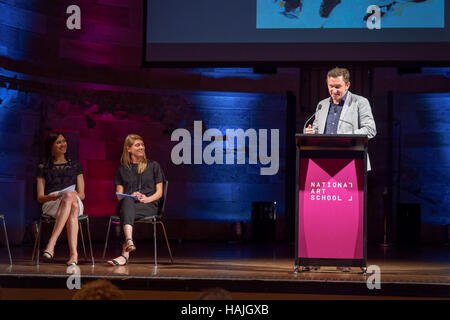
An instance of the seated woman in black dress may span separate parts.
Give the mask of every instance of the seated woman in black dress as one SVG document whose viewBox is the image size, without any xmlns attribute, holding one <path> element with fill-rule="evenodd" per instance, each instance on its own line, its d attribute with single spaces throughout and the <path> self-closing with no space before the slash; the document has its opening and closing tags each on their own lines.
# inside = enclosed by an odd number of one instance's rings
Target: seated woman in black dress
<svg viewBox="0 0 450 320">
<path fill-rule="evenodd" d="M 83 171 L 81 164 L 77 161 L 73 161 L 66 156 L 67 148 L 67 143 L 63 134 L 57 132 L 48 134 L 45 144 L 45 160 L 38 165 L 37 172 L 37 201 L 42 204 L 42 210 L 44 215 L 51 216 L 56 219 L 52 233 L 46 248 L 42 256 L 49 260 L 53 259 L 55 245 L 64 227 L 67 226 L 67 236 L 69 245 L 70 255 L 67 265 L 76 265 L 78 262 L 77 243 L 78 231 L 78 216 L 83 214 L 83 205 L 82 201 L 85 197 Z"/>
<path fill-rule="evenodd" d="M 134 220 L 148 216 L 153 216 L 157 214 L 159 201 L 163 194 L 163 173 L 158 162 L 147 160 L 145 153 L 145 147 L 143 139 L 139 135 L 131 134 L 126 137 L 121 160 L 121 165 L 117 170 L 115 178 L 116 192 L 130 195 L 137 196 L 136 200 L 130 197 L 125 197 L 120 200 L 117 206 L 117 212 L 120 217 L 121 226 L 125 237 L 122 249 L 122 255 L 114 259 L 108 261 L 108 264 L 118 266 L 127 264 L 129 259 L 129 253 L 137 249 L 132 239 Z"/>
</svg>

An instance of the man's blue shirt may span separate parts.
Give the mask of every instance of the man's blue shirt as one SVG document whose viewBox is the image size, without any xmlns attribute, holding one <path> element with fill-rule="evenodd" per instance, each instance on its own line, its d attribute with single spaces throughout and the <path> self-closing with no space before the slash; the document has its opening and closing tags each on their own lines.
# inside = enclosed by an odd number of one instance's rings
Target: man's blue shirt
<svg viewBox="0 0 450 320">
<path fill-rule="evenodd" d="M 341 113 L 346 99 L 347 98 L 348 90 L 347 92 L 338 104 L 334 104 L 332 99 L 330 96 L 330 105 L 327 117 L 326 124 L 324 132 L 324 134 L 337 134 L 337 130 Z"/>
</svg>

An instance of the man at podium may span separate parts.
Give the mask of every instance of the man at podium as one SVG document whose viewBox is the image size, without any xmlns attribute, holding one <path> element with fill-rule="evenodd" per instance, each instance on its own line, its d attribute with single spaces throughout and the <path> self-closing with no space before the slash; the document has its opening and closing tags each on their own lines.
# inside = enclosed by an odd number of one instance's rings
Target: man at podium
<svg viewBox="0 0 450 320">
<path fill-rule="evenodd" d="M 315 114 L 315 119 L 313 124 L 304 129 L 304 133 L 309 134 L 360 134 L 365 135 L 370 139 L 376 136 L 376 127 L 369 101 L 364 97 L 354 94 L 349 91 L 350 85 L 350 74 L 348 70 L 344 68 L 338 68 L 336 67 L 328 72 L 326 81 L 330 97 L 319 102 Z M 347 272 L 351 269 L 347 267 L 338 267 L 338 269 Z M 367 171 L 370 171 L 370 163 L 367 157 Z M 310 267 L 304 267 L 304 271 L 310 270 Z"/>
<path fill-rule="evenodd" d="M 314 123 L 306 128 L 304 133 L 309 134 L 362 134 L 367 135 L 369 139 L 375 137 L 376 133 L 376 127 L 369 101 L 364 97 L 354 94 L 349 91 L 350 85 L 350 74 L 347 69 L 335 67 L 328 72 L 326 81 L 330 97 L 319 102 L 316 110 Z M 370 163 L 368 160 L 368 172 L 370 169 Z"/>
</svg>

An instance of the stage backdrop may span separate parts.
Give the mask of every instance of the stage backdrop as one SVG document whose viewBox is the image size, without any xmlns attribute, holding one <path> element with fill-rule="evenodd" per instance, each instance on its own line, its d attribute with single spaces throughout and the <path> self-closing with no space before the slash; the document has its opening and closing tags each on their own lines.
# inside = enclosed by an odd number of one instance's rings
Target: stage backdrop
<svg viewBox="0 0 450 320">
<path fill-rule="evenodd" d="M 44 136 L 49 129 L 65 132 L 68 142 L 68 152 L 71 158 L 79 160 L 83 166 L 86 186 L 85 212 L 92 217 L 102 218 L 114 214 L 117 201 L 115 195 L 114 176 L 119 163 L 125 137 L 130 133 L 136 133 L 142 136 L 146 143 L 148 157 L 159 162 L 169 182 L 169 191 L 166 209 L 166 219 L 184 221 L 246 222 L 251 219 L 252 201 L 276 202 L 278 220 L 284 220 L 285 202 L 285 132 L 286 112 L 285 97 L 281 95 L 257 94 L 253 93 L 138 90 L 134 92 L 105 91 L 83 88 L 60 88 L 56 90 L 43 91 L 39 94 L 11 89 L 1 91 L 2 103 L 0 113 L 3 133 L 1 141 L 3 149 L 10 152 L 2 156 L 0 174 L 9 177 L 23 178 L 28 182 L 20 197 L 25 197 L 29 203 L 35 203 L 35 169 L 42 154 Z M 185 145 L 191 150 L 191 163 L 177 164 L 172 158 L 172 151 L 181 141 L 171 139 L 172 133 L 178 129 L 187 132 L 192 137 Z M 231 137 L 227 135 L 227 130 L 240 130 L 244 132 L 253 131 L 256 135 L 255 145 L 251 145 L 247 137 L 245 145 L 238 146 L 236 138 L 233 147 L 228 147 Z M 211 141 L 200 141 L 200 163 L 195 163 L 196 135 L 205 140 L 202 135 L 214 129 L 219 135 Z M 221 152 L 223 164 L 207 164 L 205 156 L 209 147 Z M 20 145 L 7 143 L 16 140 L 14 133 L 9 133 L 12 126 L 18 128 L 22 136 Z M 261 161 L 261 148 L 267 148 L 267 156 L 278 154 L 271 163 Z M 39 208 L 36 204 L 30 211 L 27 207 L 28 219 L 39 216 Z M 190 231 L 172 226 L 173 233 L 182 238 Z M 199 240 L 209 233 L 214 238 L 214 229 L 199 232 Z M 265 144 L 260 135 L 265 129 L 268 138 Z M 261 173 L 272 166 L 272 174 L 266 175 Z M 272 140 L 279 143 L 272 149 Z M 7 216 L 16 214 L 13 209 Z M 25 224 L 31 226 L 29 219 Z M 237 164 L 239 158 L 243 164 Z M 19 119 L 14 126 L 14 119 Z"/>
<path fill-rule="evenodd" d="M 115 213 L 114 177 L 122 151 L 124 139 L 128 133 L 137 133 L 145 139 L 148 157 L 160 163 L 169 182 L 169 189 L 166 219 L 187 219 L 223 221 L 249 221 L 251 217 L 251 206 L 253 201 L 268 201 L 277 203 L 277 212 L 282 220 L 284 213 L 284 181 L 285 97 L 278 95 L 223 92 L 161 92 L 153 91 L 147 94 L 129 94 L 113 93 L 93 97 L 86 93 L 79 97 L 47 97 L 45 127 L 66 132 L 70 143 L 78 149 L 71 153 L 79 159 L 85 169 L 86 191 L 85 209 L 91 216 L 98 217 L 107 216 Z M 225 132 L 238 129 L 259 131 L 266 128 L 268 140 L 265 145 L 258 134 L 257 146 L 251 146 L 247 140 L 246 145 L 239 147 L 236 141 L 233 148 L 226 147 L 230 139 Z M 176 164 L 172 159 L 172 150 L 181 142 L 178 138 L 171 142 L 172 133 L 178 129 L 188 132 L 191 137 L 184 152 L 191 151 L 190 164 Z M 271 134 L 278 129 L 279 157 L 270 164 L 261 163 L 260 158 L 251 152 L 253 147 L 260 149 L 267 145 L 268 156 L 278 150 L 271 150 Z M 214 129 L 221 134 L 215 142 L 200 141 L 200 163 L 195 163 L 196 135 L 202 135 L 210 129 Z M 223 164 L 206 164 L 205 156 L 208 146 L 221 148 Z M 271 167 L 277 171 L 270 175 L 263 175 L 264 168 Z M 237 164 L 237 159 L 242 156 L 245 164 Z"/>
<path fill-rule="evenodd" d="M 450 147 L 449 143 L 450 135 L 450 121 L 446 115 L 450 113 L 450 93 L 431 93 L 429 94 L 399 94 L 394 96 L 394 114 L 397 121 L 393 124 L 394 140 L 394 161 L 399 180 L 398 187 L 398 202 L 418 204 L 420 208 L 422 222 L 443 225 L 450 225 L 450 195 L 449 191 L 450 171 Z"/>
</svg>

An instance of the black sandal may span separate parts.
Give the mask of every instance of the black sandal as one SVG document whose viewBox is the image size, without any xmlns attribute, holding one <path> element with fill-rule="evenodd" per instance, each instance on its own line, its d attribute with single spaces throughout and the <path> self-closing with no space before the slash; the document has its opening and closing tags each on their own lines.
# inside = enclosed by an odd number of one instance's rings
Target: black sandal
<svg viewBox="0 0 450 320">
<path fill-rule="evenodd" d="M 124 264 L 120 264 L 118 261 L 114 260 L 115 259 L 109 260 L 116 266 L 123 266 L 127 264 L 128 262 L 128 258 L 123 255 L 120 256 L 123 257 L 125 259 L 125 263 Z"/>
<path fill-rule="evenodd" d="M 125 251 L 130 252 L 134 251 L 136 250 L 136 246 L 134 244 L 130 244 L 132 245 L 127 246 L 125 250 Z M 130 239 L 126 239 L 126 244 L 129 241 L 134 241 L 131 238 Z"/>
</svg>

